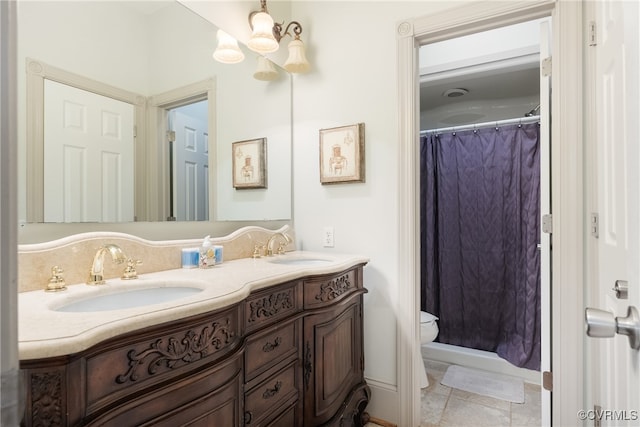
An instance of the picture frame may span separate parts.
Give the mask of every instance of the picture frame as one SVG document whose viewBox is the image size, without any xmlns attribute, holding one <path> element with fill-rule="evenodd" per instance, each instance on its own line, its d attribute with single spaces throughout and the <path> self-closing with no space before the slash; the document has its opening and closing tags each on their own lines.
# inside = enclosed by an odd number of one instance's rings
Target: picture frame
<svg viewBox="0 0 640 427">
<path fill-rule="evenodd" d="M 267 188 L 267 165 L 266 137 L 234 142 L 232 144 L 232 184 L 234 188 L 238 190 L 245 189 L 254 189 Z"/>
<path fill-rule="evenodd" d="M 320 180 L 321 184 L 331 184 L 365 182 L 365 176 L 364 145 L 365 141 L 364 134 L 365 127 L 364 123 L 358 123 L 356 124 L 324 129 L 319 130 L 320 146 Z"/>
</svg>

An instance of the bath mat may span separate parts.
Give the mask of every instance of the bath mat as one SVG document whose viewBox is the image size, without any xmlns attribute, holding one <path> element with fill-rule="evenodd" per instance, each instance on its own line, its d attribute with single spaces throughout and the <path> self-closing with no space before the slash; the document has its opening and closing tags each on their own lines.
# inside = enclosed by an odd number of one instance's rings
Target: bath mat
<svg viewBox="0 0 640 427">
<path fill-rule="evenodd" d="M 499 374 L 477 370 L 456 365 L 451 365 L 447 370 L 440 384 L 450 387 L 515 403 L 524 403 L 524 384 L 523 380 L 516 378 Z"/>
</svg>

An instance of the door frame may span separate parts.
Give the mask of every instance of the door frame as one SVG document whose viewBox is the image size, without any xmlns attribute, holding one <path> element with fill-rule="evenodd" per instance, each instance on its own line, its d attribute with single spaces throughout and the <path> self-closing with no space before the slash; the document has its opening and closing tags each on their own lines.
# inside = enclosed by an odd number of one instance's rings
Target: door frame
<svg viewBox="0 0 640 427">
<path fill-rule="evenodd" d="M 216 119 L 216 78 L 207 79 L 161 93 L 149 97 L 147 110 L 148 132 L 149 140 L 167 142 L 166 132 L 168 128 L 168 110 L 195 102 L 207 100 L 209 141 L 209 221 L 215 220 L 214 202 L 217 195 L 216 191 L 217 173 L 210 165 L 216 165 L 217 153 L 217 147 L 215 127 Z M 157 195 L 153 200 L 149 199 L 147 209 L 156 221 L 165 221 L 170 211 L 169 206 L 169 182 L 172 177 L 169 176 L 169 156 L 164 148 L 166 144 L 154 144 L 149 150 L 147 161 L 148 173 L 150 177 L 148 191 L 152 194 Z"/>
<path fill-rule="evenodd" d="M 551 109 L 554 119 L 551 124 L 551 141 L 563 141 L 552 145 L 551 156 L 553 223 L 552 283 L 551 298 L 552 333 L 551 342 L 552 350 L 551 359 L 554 375 L 550 410 L 552 423 L 558 425 L 575 425 L 577 412 L 584 407 L 583 392 L 583 353 L 584 335 L 582 318 L 583 300 L 585 217 L 583 202 L 583 119 L 582 104 L 582 75 L 583 69 L 582 46 L 582 6 L 581 2 L 543 0 L 512 2 L 475 2 L 424 17 L 402 21 L 397 26 L 399 175 L 398 184 L 398 279 L 397 336 L 397 364 L 399 425 L 420 425 L 420 404 L 417 347 L 419 341 L 419 219 L 418 144 L 419 132 L 418 77 L 418 50 L 420 45 L 551 15 L 553 44 Z"/>
</svg>

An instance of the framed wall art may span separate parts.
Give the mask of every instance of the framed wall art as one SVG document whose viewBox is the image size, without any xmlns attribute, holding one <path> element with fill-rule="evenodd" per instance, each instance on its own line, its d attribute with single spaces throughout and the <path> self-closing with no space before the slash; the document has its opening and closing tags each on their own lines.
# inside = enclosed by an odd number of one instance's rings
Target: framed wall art
<svg viewBox="0 0 640 427">
<path fill-rule="evenodd" d="M 364 144 L 364 122 L 352 125 L 325 129 L 320 129 L 320 180 L 321 184 L 365 182 Z"/>
<path fill-rule="evenodd" d="M 232 156 L 233 166 L 232 170 L 233 176 L 232 182 L 235 189 L 246 189 L 267 188 L 266 149 L 266 138 L 258 138 L 250 140 L 240 141 L 232 143 Z"/>
</svg>

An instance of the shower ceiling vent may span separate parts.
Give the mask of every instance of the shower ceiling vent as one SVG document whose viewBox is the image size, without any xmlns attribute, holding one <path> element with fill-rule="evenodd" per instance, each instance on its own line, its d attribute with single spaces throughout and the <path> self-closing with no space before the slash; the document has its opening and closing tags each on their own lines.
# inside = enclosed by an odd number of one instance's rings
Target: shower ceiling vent
<svg viewBox="0 0 640 427">
<path fill-rule="evenodd" d="M 454 98 L 463 96 L 469 93 L 470 92 L 466 89 L 462 88 L 452 88 L 443 92 L 442 96 L 450 98 Z"/>
</svg>

